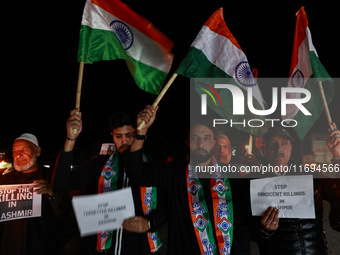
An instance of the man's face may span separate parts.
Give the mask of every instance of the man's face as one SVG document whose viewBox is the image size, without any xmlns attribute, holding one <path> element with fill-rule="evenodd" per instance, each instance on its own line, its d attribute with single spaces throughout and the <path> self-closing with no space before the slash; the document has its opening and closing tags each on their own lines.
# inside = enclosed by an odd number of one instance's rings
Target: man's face
<svg viewBox="0 0 340 255">
<path fill-rule="evenodd" d="M 213 149 L 215 144 L 214 136 L 213 132 L 209 128 L 204 125 L 200 124 L 197 124 L 191 129 L 190 134 L 190 155 L 193 162 L 198 163 L 203 163 L 208 161 L 211 157 L 213 153 Z"/>
<path fill-rule="evenodd" d="M 35 171 L 37 168 L 37 159 L 40 155 L 41 152 L 40 147 L 37 147 L 32 143 L 28 141 L 24 140 L 16 140 L 13 145 L 12 152 L 13 152 L 14 168 L 18 171 L 27 173 Z"/>
<path fill-rule="evenodd" d="M 217 159 L 218 160 L 222 163 L 228 164 L 230 162 L 231 158 L 231 145 L 229 139 L 226 137 L 218 137 L 216 141 L 216 151 L 215 155 Z"/>
<path fill-rule="evenodd" d="M 276 166 L 284 165 L 282 166 L 287 165 L 291 155 L 292 149 L 292 145 L 290 140 L 286 138 L 280 136 L 276 136 L 272 138 L 265 144 L 264 154 L 266 161 L 272 165 L 278 165 Z"/>
<path fill-rule="evenodd" d="M 112 134 L 114 142 L 115 145 L 119 153 L 123 153 L 125 150 L 130 148 L 134 140 L 134 132 L 135 130 L 132 126 L 128 125 L 124 125 L 124 126 L 114 129 L 111 134 Z"/>
</svg>

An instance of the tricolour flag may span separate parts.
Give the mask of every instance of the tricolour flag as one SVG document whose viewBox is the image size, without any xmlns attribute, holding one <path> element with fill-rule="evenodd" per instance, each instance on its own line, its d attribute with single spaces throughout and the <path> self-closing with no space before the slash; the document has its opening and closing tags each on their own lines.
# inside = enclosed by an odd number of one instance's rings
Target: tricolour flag
<svg viewBox="0 0 340 255">
<path fill-rule="evenodd" d="M 224 20 L 222 7 L 209 18 L 200 31 L 190 48 L 187 56 L 181 63 L 176 72 L 186 77 L 195 78 L 232 78 L 235 85 L 239 87 L 243 91 L 244 97 L 244 103 L 245 115 L 233 115 L 233 108 L 243 103 L 242 101 L 237 102 L 233 102 L 232 95 L 228 89 L 221 89 L 211 90 L 215 85 L 198 83 L 195 90 L 200 94 L 209 93 L 211 94 L 207 103 L 211 109 L 224 118 L 238 122 L 234 127 L 257 136 L 262 134 L 267 130 L 267 126 L 264 120 L 264 116 L 258 116 L 251 113 L 246 106 L 248 89 L 252 92 L 252 96 L 253 106 L 259 110 L 264 110 L 265 103 L 255 78 L 254 78 L 246 56 L 238 43 L 228 28 Z M 248 124 L 249 120 L 254 118 L 263 120 L 264 126 L 256 128 L 250 128 Z M 218 94 L 220 99 L 220 105 L 213 98 L 214 94 Z M 261 123 L 257 122 L 256 125 L 260 126 Z M 232 101 L 234 106 L 232 108 Z M 250 124 L 255 125 L 255 123 Z"/>
<path fill-rule="evenodd" d="M 78 54 L 78 61 L 89 63 L 105 60 L 124 59 L 137 85 L 142 89 L 150 93 L 158 94 L 169 71 L 172 63 L 173 57 L 171 50 L 173 43 L 147 20 L 133 11 L 125 4 L 117 0 L 87 0 L 84 10 L 81 26 Z"/>
<path fill-rule="evenodd" d="M 299 138 L 303 139 L 323 111 L 323 105 L 318 85 L 318 81 L 331 81 L 331 78 L 319 60 L 317 52 L 312 42 L 311 33 L 308 26 L 308 19 L 303 6 L 297 13 L 297 18 L 294 38 L 293 51 L 289 78 L 288 87 L 302 87 L 310 91 L 311 95 L 311 99 L 303 105 L 312 115 L 306 115 L 293 104 L 286 105 L 286 115 L 282 115 L 282 119 L 294 119 L 298 124 L 294 128 Z M 328 103 L 332 100 L 334 92 L 334 87 L 332 82 L 328 82 L 324 84 L 325 95 Z M 288 93 L 286 98 L 301 98 L 301 93 Z"/>
</svg>

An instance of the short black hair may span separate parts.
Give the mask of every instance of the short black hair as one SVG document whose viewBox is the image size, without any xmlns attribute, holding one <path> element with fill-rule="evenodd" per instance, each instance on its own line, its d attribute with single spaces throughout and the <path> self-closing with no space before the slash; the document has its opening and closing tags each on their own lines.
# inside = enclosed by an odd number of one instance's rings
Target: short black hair
<svg viewBox="0 0 340 255">
<path fill-rule="evenodd" d="M 197 119 L 191 119 L 190 123 L 189 136 L 191 131 L 196 125 L 203 125 L 205 126 L 213 132 L 214 138 L 215 140 L 217 136 L 216 130 L 217 129 L 212 126 L 212 121 L 205 119 L 199 119 L 195 118 Z"/>
<path fill-rule="evenodd" d="M 292 136 L 291 136 L 287 130 L 282 127 L 274 126 L 275 127 L 270 127 L 267 132 L 268 133 L 265 133 L 263 137 L 265 145 L 271 138 L 272 138 L 276 136 L 280 136 L 290 140 L 292 144 L 294 141 L 294 140 Z"/>
<path fill-rule="evenodd" d="M 133 126 L 131 127 L 136 128 L 136 123 L 135 119 L 132 119 L 130 115 L 125 112 L 121 110 L 118 110 L 111 115 L 109 119 L 109 127 L 111 131 L 117 128 L 122 127 L 126 125 L 129 126 Z"/>
</svg>

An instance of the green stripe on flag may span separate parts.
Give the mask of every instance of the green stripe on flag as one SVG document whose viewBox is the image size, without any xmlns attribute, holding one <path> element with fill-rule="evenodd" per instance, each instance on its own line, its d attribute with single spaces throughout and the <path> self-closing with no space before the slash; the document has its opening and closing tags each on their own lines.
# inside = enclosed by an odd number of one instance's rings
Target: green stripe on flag
<svg viewBox="0 0 340 255">
<path fill-rule="evenodd" d="M 315 79 L 316 77 L 318 81 L 324 81 L 328 80 L 330 81 L 332 80 L 326 69 L 324 67 L 317 56 L 316 55 L 314 51 L 310 51 L 310 59 L 313 72 L 313 76 Z"/>
<path fill-rule="evenodd" d="M 232 78 L 219 68 L 211 63 L 207 58 L 203 52 L 194 47 L 190 47 L 188 54 L 178 67 L 176 73 L 186 77 L 193 78 L 208 78 L 212 77 L 225 78 Z"/>
<path fill-rule="evenodd" d="M 78 52 L 78 62 L 82 61 L 86 63 L 91 63 L 100 61 L 104 60 L 121 59 L 127 59 L 128 57 L 121 45 L 118 38 L 113 32 L 108 30 L 94 29 L 84 25 L 82 25 L 80 30 L 80 34 Z"/>
<path fill-rule="evenodd" d="M 323 81 L 323 87 L 326 99 L 328 104 L 332 101 L 334 94 L 334 83 L 332 79 L 329 75 L 327 71 L 322 64 L 317 56 L 314 51 L 310 51 L 310 59 L 313 73 L 306 83 L 305 88 L 310 91 L 311 95 L 311 100 L 303 105 L 311 112 L 312 116 L 306 116 L 300 111 L 296 114 L 294 118 L 299 124 L 294 128 L 296 132 L 298 137 L 302 140 L 307 134 L 310 129 L 321 115 L 324 111 L 323 104 L 318 85 L 318 81 Z"/>
<path fill-rule="evenodd" d="M 305 88 L 310 91 L 311 95 L 311 99 L 306 103 L 304 105 L 305 108 L 312 113 L 312 116 L 306 116 L 300 111 L 296 114 L 294 118 L 298 123 L 296 127 L 294 127 L 298 137 L 302 140 L 306 135 L 310 129 L 315 123 L 320 116 L 324 111 L 323 103 L 318 86 L 317 81 L 318 79 L 311 78 L 306 82 Z M 322 84 L 323 86 L 327 102 L 330 103 L 333 98 L 334 92 L 334 86 L 333 82 L 327 82 Z"/>
<path fill-rule="evenodd" d="M 167 75 L 167 73 L 159 70 L 148 65 L 144 64 L 141 62 L 137 61 L 130 57 L 127 58 L 126 62 L 131 73 L 136 83 L 139 88 L 153 94 L 159 94 Z"/>
</svg>

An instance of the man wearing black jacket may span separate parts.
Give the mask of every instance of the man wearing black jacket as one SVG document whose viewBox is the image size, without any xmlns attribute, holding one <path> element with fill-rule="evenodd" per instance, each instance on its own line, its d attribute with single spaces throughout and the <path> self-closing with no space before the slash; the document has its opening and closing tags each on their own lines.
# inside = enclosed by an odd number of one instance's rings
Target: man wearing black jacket
<svg viewBox="0 0 340 255">
<path fill-rule="evenodd" d="M 38 163 L 38 158 L 41 153 L 41 147 L 39 146 L 38 139 L 32 134 L 24 133 L 14 141 L 12 150 L 14 163 L 12 168 L 6 169 L 0 171 L 0 185 L 29 184 L 34 184 L 33 192 L 42 194 L 41 213 L 41 217 L 22 218 L 0 222 L 0 255 L 22 255 L 35 254 L 39 255 L 48 254 L 59 254 L 60 244 L 58 228 L 58 210 L 60 198 L 59 194 L 55 194 L 52 190 L 50 182 L 51 178 L 51 170 L 41 167 Z"/>
<path fill-rule="evenodd" d="M 141 185 L 154 185 L 158 187 L 164 187 L 168 202 L 168 255 L 189 254 L 249 254 L 249 241 L 246 218 L 243 214 L 247 212 L 242 208 L 242 204 L 245 200 L 241 182 L 212 174 L 208 180 L 198 176 L 197 171 L 225 166 L 218 163 L 212 155 L 215 139 L 213 130 L 205 124 L 197 123 L 190 127 L 190 148 L 191 158 L 189 162 L 174 164 L 153 164 L 142 162 L 142 154 L 143 140 L 137 140 L 133 143 L 129 154 L 125 155 L 127 172 L 130 178 Z M 145 110 L 140 112 L 137 119 L 137 125 L 142 121 L 146 122 L 145 126 L 138 131 L 138 135 L 146 135 L 148 129 L 154 121 L 157 109 L 147 105 Z"/>
<path fill-rule="evenodd" d="M 339 227 L 340 217 L 340 189 L 338 180 L 334 179 L 319 178 L 315 173 L 313 182 L 314 188 L 315 219 L 281 218 L 277 218 L 277 209 L 269 208 L 266 212 L 267 216 L 276 218 L 271 224 L 265 224 L 261 221 L 262 227 L 258 233 L 265 240 L 259 240 L 258 243 L 261 255 L 322 255 L 327 254 L 327 249 L 326 238 L 323 229 L 323 200 L 328 201 L 331 207 L 330 216 L 331 223 L 335 230 L 339 231 Z M 288 166 L 291 162 L 291 156 L 294 143 L 294 139 L 285 129 L 277 127 L 272 127 L 264 136 L 264 144 L 263 148 L 264 158 L 267 164 L 274 166 Z M 334 131 L 330 132 L 327 143 L 335 159 L 338 159 L 340 155 L 340 132 L 333 122 Z M 285 175 L 287 173 L 283 172 L 265 176 L 269 177 Z M 339 161 L 337 163 L 339 167 Z M 262 165 L 266 163 L 262 162 Z M 269 230 L 270 232 L 264 231 Z"/>
<path fill-rule="evenodd" d="M 136 216 L 126 221 L 122 230 L 99 232 L 96 239 L 93 243 L 88 245 L 93 253 L 101 253 L 129 255 L 132 254 L 151 254 L 151 251 L 156 252 L 160 248 L 159 235 L 155 233 L 166 221 L 167 216 L 165 207 L 158 203 L 156 210 L 151 210 L 151 204 L 144 204 L 151 200 L 143 198 L 149 196 L 151 192 L 157 192 L 157 196 L 160 197 L 162 193 L 154 190 L 146 194 L 141 195 L 144 189 L 130 181 L 126 175 L 122 158 L 122 153 L 129 149 L 135 138 L 135 124 L 126 113 L 118 112 L 112 117 L 112 134 L 116 149 L 115 153 L 111 155 L 103 155 L 96 157 L 76 171 L 71 170 L 73 155 L 73 151 L 77 138 L 82 130 L 82 124 L 81 113 L 76 109 L 71 111 L 70 116 L 67 121 L 67 137 L 64 147 L 59 156 L 56 163 L 53 185 L 54 190 L 67 192 L 75 189 L 88 188 L 89 192 L 93 194 L 113 191 L 125 188 L 131 186 L 135 207 L 135 212 Z M 143 208 L 149 208 L 145 212 Z"/>
</svg>

